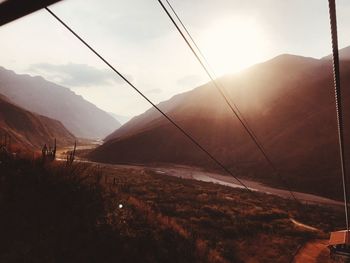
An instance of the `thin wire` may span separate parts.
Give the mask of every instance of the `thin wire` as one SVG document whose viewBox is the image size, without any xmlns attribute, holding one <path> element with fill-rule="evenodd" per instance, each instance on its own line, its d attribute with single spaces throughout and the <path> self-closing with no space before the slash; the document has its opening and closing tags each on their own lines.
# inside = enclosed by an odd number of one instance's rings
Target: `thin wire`
<svg viewBox="0 0 350 263">
<path fill-rule="evenodd" d="M 222 90 L 227 92 L 225 88 L 221 82 L 216 75 L 215 72 L 206 58 L 199 47 L 187 28 L 171 4 L 168 0 L 165 0 L 175 16 L 180 23 L 182 27 L 185 31 L 188 36 L 196 49 L 201 57 L 202 57 L 205 63 L 211 72 L 213 76 L 213 79 L 217 80 L 217 82 L 222 89 Z M 240 116 L 243 122 L 244 121 L 245 122 L 247 126 L 251 131 L 256 140 L 259 141 L 257 137 L 254 133 L 250 128 L 242 114 L 235 103 L 231 100 L 233 99 L 229 99 L 233 106 Z"/>
<path fill-rule="evenodd" d="M 335 0 L 329 0 L 329 9 L 331 32 L 332 43 L 333 65 L 333 71 L 334 85 L 335 95 L 336 109 L 337 119 L 338 137 L 339 143 L 340 159 L 342 179 L 343 187 L 344 200 L 346 223 L 346 228 L 349 232 L 349 219 L 348 215 L 349 211 L 348 204 L 348 194 L 346 173 L 344 147 L 343 121 L 342 104 L 341 94 L 340 77 L 339 54 L 338 47 L 337 24 L 336 11 L 336 7 Z"/>
<path fill-rule="evenodd" d="M 180 34 L 202 67 L 205 71 L 216 88 L 224 99 L 226 103 L 230 108 L 233 113 L 237 118 L 241 124 L 260 151 L 266 160 L 273 170 L 278 176 L 280 180 L 284 185 L 287 189 L 294 200 L 298 202 L 297 198 L 295 196 L 286 180 L 282 177 L 273 163 L 268 156 L 263 147 L 259 142 L 256 136 L 248 125 L 233 107 L 229 101 L 229 100 L 217 83 L 214 78 L 209 71 L 184 34 L 161 0 L 157 0 Z M 185 29 L 185 27 L 181 20 L 172 7 L 170 3 L 166 0 L 168 4 L 176 15 L 176 16 Z M 190 34 L 186 28 L 185 30 L 197 49 L 200 50 Z M 199 51 L 202 57 L 204 57 L 201 51 Z M 238 107 L 235 105 L 236 109 Z"/>
<path fill-rule="evenodd" d="M 227 90 L 215 73 L 215 72 L 206 58 L 199 47 L 189 31 L 173 7 L 171 3 L 167 0 L 165 0 L 175 16 L 180 23 L 196 49 L 201 57 L 202 57 L 205 63 L 213 75 L 213 79 L 215 80 L 222 90 L 224 94 Z M 258 138 L 254 132 L 250 127 L 248 123 L 245 119 L 243 115 L 240 111 L 238 107 L 232 100 L 232 99 L 228 98 L 230 109 L 232 104 L 233 106 L 240 117 L 252 134 L 257 142 L 260 144 L 261 148 L 263 148 L 265 152 L 266 151 L 263 146 L 263 145 Z M 278 173 L 277 168 L 273 165 L 273 169 L 275 173 Z"/>
<path fill-rule="evenodd" d="M 227 173 L 234 178 L 247 190 L 252 193 L 254 192 L 250 189 L 238 178 L 227 168 L 218 160 L 207 150 L 189 134 L 165 113 L 156 105 L 145 95 L 138 89 L 121 73 L 114 67 L 83 39 L 72 29 L 52 11 L 47 7 L 44 8 L 59 22 L 68 30 L 91 51 L 100 59 L 111 69 L 120 77 L 131 87 L 149 103 L 160 113 L 172 124 L 190 140 L 194 144 L 208 156 L 212 160 Z"/>
<path fill-rule="evenodd" d="M 168 0 L 165 0 L 175 16 L 180 23 L 183 28 L 193 44 L 201 57 L 202 57 L 205 63 L 211 72 L 212 72 L 213 78 L 221 88 L 223 90 L 223 94 L 226 90 L 227 93 L 227 91 L 224 86 L 216 75 L 215 72 L 206 58 L 199 47 L 189 31 L 171 4 Z M 261 142 L 260 143 L 256 135 L 253 131 L 249 126 L 247 122 L 237 106 L 232 100 L 233 99 L 228 98 L 230 105 L 232 104 L 235 109 L 240 117 L 257 141 L 261 146 L 263 149 L 263 146 Z"/>
</svg>

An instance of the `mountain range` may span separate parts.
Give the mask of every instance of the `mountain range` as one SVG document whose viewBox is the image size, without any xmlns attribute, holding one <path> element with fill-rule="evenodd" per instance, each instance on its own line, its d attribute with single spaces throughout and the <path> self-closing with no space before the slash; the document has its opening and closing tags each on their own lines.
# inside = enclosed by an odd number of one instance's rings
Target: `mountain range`
<svg viewBox="0 0 350 263">
<path fill-rule="evenodd" d="M 226 75 L 218 79 L 223 85 L 230 100 L 235 103 L 244 118 L 252 129 L 282 177 L 286 180 L 292 189 L 337 198 L 342 197 L 336 117 L 331 55 L 320 59 L 284 54 L 262 63 L 253 66 L 237 74 Z M 158 106 L 239 177 L 250 178 L 273 186 L 286 187 L 273 171 L 212 84 L 208 83 L 188 92 L 177 95 L 167 101 L 160 103 Z M 105 139 L 105 143 L 90 154 L 90 158 L 97 161 L 112 163 L 172 163 L 192 165 L 216 169 L 216 165 L 152 107 L 144 113 L 132 119 Z M 341 79 L 343 95 L 346 147 L 350 142 L 350 100 L 350 47 L 340 50 L 341 58 Z M 347 150 L 346 157 L 350 157 Z"/>
<path fill-rule="evenodd" d="M 6 97 L 0 94 L 0 135 L 3 136 L 6 134 L 11 136 L 11 143 L 22 149 L 33 150 L 39 150 L 44 144 L 53 145 L 55 139 L 57 139 L 58 146 L 62 146 L 73 145 L 75 138 L 59 121 L 40 115 L 28 111 L 14 104 Z"/>
<path fill-rule="evenodd" d="M 58 120 L 72 133 L 77 137 L 94 139 L 97 138 L 103 138 L 121 126 L 119 122 L 108 113 L 102 110 L 67 88 L 50 82 L 39 76 L 34 77 L 27 75 L 21 75 L 1 67 L 0 68 L 0 93 L 4 95 L 14 103 L 28 110 L 37 114 L 42 115 Z"/>
</svg>

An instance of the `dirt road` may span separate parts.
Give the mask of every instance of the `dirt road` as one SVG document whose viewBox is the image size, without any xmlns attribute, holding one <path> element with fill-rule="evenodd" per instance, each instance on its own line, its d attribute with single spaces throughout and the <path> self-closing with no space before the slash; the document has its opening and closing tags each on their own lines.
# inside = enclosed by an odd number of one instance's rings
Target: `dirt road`
<svg viewBox="0 0 350 263">
<path fill-rule="evenodd" d="M 148 167 L 136 165 L 105 165 L 112 169 L 128 168 L 142 171 L 145 170 L 151 170 L 162 175 L 174 176 L 187 179 L 192 179 L 214 183 L 236 188 L 241 188 L 242 186 L 236 184 L 235 179 L 227 177 L 217 173 L 209 172 L 197 168 L 185 166 L 177 166 Z M 296 254 L 292 262 L 295 263 L 334 263 L 330 261 L 329 252 L 328 247 L 327 249 L 328 240 L 312 240 L 301 247 Z M 270 187 L 261 184 L 257 182 L 247 180 L 243 180 L 246 185 L 253 190 L 279 196 L 286 198 L 290 197 L 288 191 Z M 315 195 L 297 192 L 293 192 L 300 200 L 304 200 L 304 202 L 333 206 L 344 205 L 340 202 Z M 297 227 L 304 228 L 310 231 L 321 231 L 318 229 L 297 221 L 291 218 L 291 222 Z"/>
<path fill-rule="evenodd" d="M 332 262 L 330 258 L 329 257 L 329 251 L 327 247 L 328 240 L 314 240 L 307 243 L 302 247 L 301 248 L 296 255 L 293 261 L 293 263 L 330 263 Z"/>
</svg>

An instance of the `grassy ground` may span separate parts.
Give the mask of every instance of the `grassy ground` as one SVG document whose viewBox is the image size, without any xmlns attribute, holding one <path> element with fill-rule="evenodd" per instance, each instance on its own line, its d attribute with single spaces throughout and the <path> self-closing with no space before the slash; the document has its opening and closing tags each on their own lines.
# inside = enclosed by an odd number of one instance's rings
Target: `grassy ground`
<svg viewBox="0 0 350 263">
<path fill-rule="evenodd" d="M 290 262 L 299 245 L 311 239 L 325 238 L 327 232 L 342 225 L 342 211 L 314 206 L 298 205 L 290 201 L 272 196 L 257 193 L 253 195 L 244 191 L 214 184 L 182 179 L 156 174 L 148 170 L 119 168 L 108 166 L 74 165 L 70 167 L 55 163 L 47 165 L 26 160 L 19 160 L 0 163 L 0 212 L 0 262 L 273 262 Z M 298 227 L 291 222 L 290 217 L 322 230 L 317 232 Z"/>
<path fill-rule="evenodd" d="M 291 201 L 263 194 L 257 194 L 253 195 L 244 191 L 214 184 L 182 179 L 156 174 L 150 171 L 137 171 L 122 169 L 112 171 L 107 168 L 106 173 L 116 177 L 117 191 L 124 199 L 126 205 L 124 211 L 138 211 L 151 223 L 167 229 L 171 229 L 173 233 L 177 233 L 194 245 L 195 254 L 202 257 L 200 261 L 221 262 L 271 262 L 272 257 L 277 262 L 289 262 L 300 244 L 315 238 L 327 238 L 327 232 L 342 225 L 341 211 L 323 207 L 298 205 Z M 306 229 L 296 227 L 290 220 L 290 217 L 320 229 L 320 232 L 313 232 Z"/>
</svg>

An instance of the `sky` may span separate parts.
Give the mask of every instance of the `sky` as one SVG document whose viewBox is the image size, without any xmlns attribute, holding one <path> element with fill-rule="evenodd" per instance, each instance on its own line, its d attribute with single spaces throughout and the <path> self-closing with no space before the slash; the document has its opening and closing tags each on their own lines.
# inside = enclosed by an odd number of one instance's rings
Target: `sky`
<svg viewBox="0 0 350 263">
<path fill-rule="evenodd" d="M 328 0 L 169 0 L 185 24 L 210 64 L 217 76 L 228 74 L 236 74 L 254 64 L 267 60 L 284 53 L 320 58 L 331 53 Z M 59 16 L 147 96 L 156 103 L 169 99 L 175 94 L 190 90 L 209 81 L 205 73 L 156 0 L 66 0 L 49 7 Z M 105 111 L 128 117 L 140 114 L 151 106 L 105 65 L 43 9 L 0 28 L 0 65 L 21 74 L 40 75 L 48 80 L 69 88 Z M 350 0 L 337 0 L 339 47 L 350 46 Z"/>
</svg>

